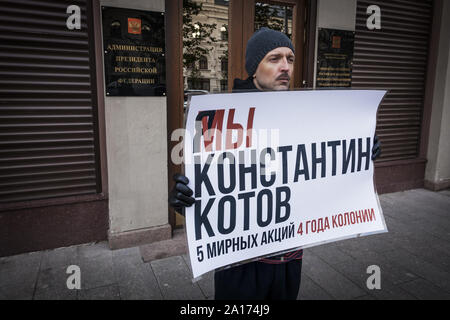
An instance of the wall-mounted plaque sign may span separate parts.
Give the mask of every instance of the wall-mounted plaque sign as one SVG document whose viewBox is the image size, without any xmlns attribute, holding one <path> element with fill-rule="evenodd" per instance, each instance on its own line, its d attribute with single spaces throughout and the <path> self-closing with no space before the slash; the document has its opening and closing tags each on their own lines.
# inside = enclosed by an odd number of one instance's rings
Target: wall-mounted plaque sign
<svg viewBox="0 0 450 320">
<path fill-rule="evenodd" d="M 316 87 L 324 87 L 328 88 L 337 87 L 351 87 L 352 70 L 352 66 L 354 46 L 354 32 L 348 31 L 319 28 L 318 43 L 318 61 L 317 70 Z"/>
<path fill-rule="evenodd" d="M 107 96 L 162 96 L 166 94 L 165 42 L 165 23 L 164 13 L 107 7 L 102 7 L 105 74 L 105 87 Z"/>
</svg>

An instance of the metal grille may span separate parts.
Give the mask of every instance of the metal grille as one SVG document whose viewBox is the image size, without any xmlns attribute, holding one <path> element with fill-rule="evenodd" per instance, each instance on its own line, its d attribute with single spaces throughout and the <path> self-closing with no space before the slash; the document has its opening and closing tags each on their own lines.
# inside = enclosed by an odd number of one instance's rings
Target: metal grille
<svg viewBox="0 0 450 320">
<path fill-rule="evenodd" d="M 389 0 L 373 1 L 357 0 L 357 16 L 352 84 L 353 88 L 362 88 L 385 89 L 390 90 L 382 104 L 378 113 L 377 132 L 382 145 L 382 154 L 379 161 L 387 161 L 416 158 L 418 156 L 424 98 L 428 52 L 432 18 L 432 0 Z M 381 9 L 381 30 L 368 30 L 366 23 L 369 16 L 366 12 L 369 5 L 378 5 Z"/>
<path fill-rule="evenodd" d="M 97 147 L 96 98 L 93 61 L 90 61 L 90 44 L 92 39 L 88 31 L 87 11 L 91 3 L 87 0 L 0 0 L 0 203 L 99 193 L 100 187 Z M 66 11 L 69 5 L 78 5 L 81 9 L 81 30 L 69 30 L 65 24 L 69 15 Z"/>
</svg>

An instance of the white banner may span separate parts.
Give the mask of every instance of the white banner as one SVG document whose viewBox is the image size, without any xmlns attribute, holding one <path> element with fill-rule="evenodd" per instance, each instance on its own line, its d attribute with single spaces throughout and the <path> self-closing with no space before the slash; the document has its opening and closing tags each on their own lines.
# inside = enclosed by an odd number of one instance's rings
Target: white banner
<svg viewBox="0 0 450 320">
<path fill-rule="evenodd" d="M 185 148 L 185 173 L 190 181 L 189 186 L 194 192 L 195 204 L 186 210 L 186 226 L 190 258 L 194 278 L 212 270 L 240 262 L 293 249 L 303 248 L 358 236 L 387 231 L 374 186 L 374 171 L 371 153 L 376 124 L 377 109 L 386 91 L 327 90 L 323 91 L 296 91 L 218 94 L 192 97 L 186 125 Z"/>
</svg>

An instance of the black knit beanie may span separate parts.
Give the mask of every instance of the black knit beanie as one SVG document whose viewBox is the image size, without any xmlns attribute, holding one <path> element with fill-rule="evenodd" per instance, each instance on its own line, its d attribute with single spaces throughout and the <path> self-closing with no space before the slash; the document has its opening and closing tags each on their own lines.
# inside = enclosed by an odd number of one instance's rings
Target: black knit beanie
<svg viewBox="0 0 450 320">
<path fill-rule="evenodd" d="M 253 76 L 255 73 L 260 62 L 266 55 L 268 53 L 274 49 L 280 47 L 286 47 L 290 48 L 295 53 L 294 47 L 290 39 L 283 33 L 264 27 L 259 30 L 255 32 L 249 40 L 247 44 L 246 53 L 246 60 L 245 65 L 247 72 L 249 76 Z"/>
</svg>

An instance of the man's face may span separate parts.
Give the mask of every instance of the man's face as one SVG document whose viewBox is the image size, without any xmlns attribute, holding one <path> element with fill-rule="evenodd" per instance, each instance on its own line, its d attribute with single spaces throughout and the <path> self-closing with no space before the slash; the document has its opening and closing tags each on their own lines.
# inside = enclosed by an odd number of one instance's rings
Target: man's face
<svg viewBox="0 0 450 320">
<path fill-rule="evenodd" d="M 269 52 L 260 63 L 255 73 L 254 83 L 257 88 L 261 90 L 276 90 L 274 91 L 288 90 L 291 77 L 293 72 L 294 60 L 295 57 L 293 52 L 290 48 L 284 47 L 279 47 Z"/>
</svg>

